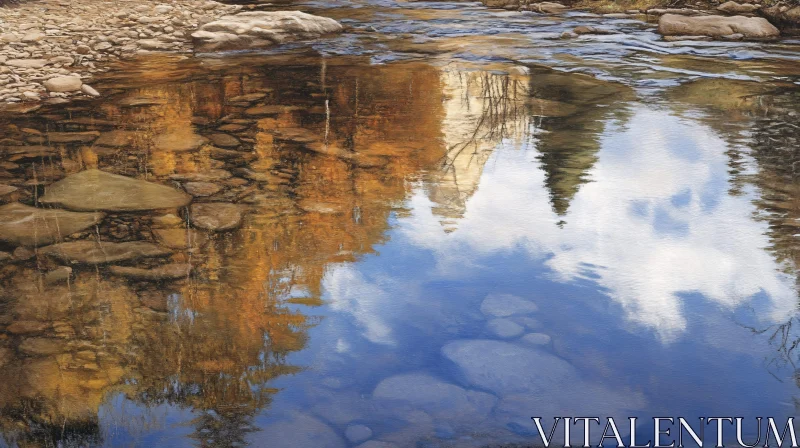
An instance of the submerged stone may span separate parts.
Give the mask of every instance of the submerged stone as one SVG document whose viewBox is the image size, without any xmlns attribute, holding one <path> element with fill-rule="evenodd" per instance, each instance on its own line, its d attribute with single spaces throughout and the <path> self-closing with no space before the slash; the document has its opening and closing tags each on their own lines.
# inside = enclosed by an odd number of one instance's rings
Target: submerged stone
<svg viewBox="0 0 800 448">
<path fill-rule="evenodd" d="M 486 315 L 498 317 L 506 317 L 514 315 L 527 314 L 535 312 L 539 309 L 536 304 L 532 302 L 516 296 L 508 294 L 490 294 L 483 301 L 480 308 L 482 313 Z"/>
<path fill-rule="evenodd" d="M 208 143 L 208 139 L 197 134 L 189 133 L 173 132 L 175 133 L 168 133 L 157 136 L 154 141 L 154 149 L 158 151 L 180 152 L 191 151 L 195 150 Z"/>
<path fill-rule="evenodd" d="M 522 326 L 508 319 L 502 318 L 499 318 L 488 321 L 487 328 L 491 333 L 500 338 L 510 338 L 518 336 L 523 333 L 524 329 Z"/>
<path fill-rule="evenodd" d="M 202 229 L 214 231 L 222 231 L 235 229 L 241 225 L 242 218 L 242 214 L 240 206 L 229 203 L 212 202 L 210 203 L 197 203 L 192 205 L 190 209 L 190 220 L 193 225 Z"/>
<path fill-rule="evenodd" d="M 241 146 L 241 142 L 235 137 L 228 134 L 220 133 L 216 133 L 209 136 L 209 137 L 213 144 L 219 147 L 228 148 Z"/>
<path fill-rule="evenodd" d="M 88 228 L 100 222 L 104 217 L 104 213 L 83 213 L 54 209 L 46 209 L 33 207 L 18 203 L 12 203 L 0 207 L 0 240 L 14 245 L 34 247 L 52 244 L 71 234 Z"/>
<path fill-rule="evenodd" d="M 185 190 L 193 196 L 198 197 L 204 197 L 213 195 L 217 193 L 222 189 L 219 185 L 209 182 L 188 182 L 183 185 Z"/>
<path fill-rule="evenodd" d="M 54 143 L 61 144 L 91 143 L 99 137 L 100 133 L 96 131 L 88 131 L 84 132 L 50 132 L 46 134 L 41 134 L 29 135 L 26 139 L 29 143 L 40 144 Z"/>
<path fill-rule="evenodd" d="M 153 232 L 160 243 L 171 249 L 183 250 L 189 248 L 195 248 L 204 245 L 208 240 L 207 236 L 203 233 L 192 229 L 176 228 L 164 228 L 160 229 L 154 229 Z"/>
<path fill-rule="evenodd" d="M 178 263 L 172 263 L 148 269 L 122 266 L 110 266 L 110 272 L 115 275 L 138 280 L 151 280 L 155 281 L 185 278 L 190 274 L 192 267 L 190 264 Z"/>
<path fill-rule="evenodd" d="M 92 169 L 74 174 L 48 187 L 44 196 L 39 201 L 43 203 L 59 205 L 72 210 L 85 211 L 103 210 L 108 211 L 137 211 L 176 208 L 185 206 L 191 202 L 191 196 L 167 186 Z"/>
<path fill-rule="evenodd" d="M 257 117 L 261 117 L 274 116 L 293 111 L 300 110 L 300 108 L 295 106 L 279 105 L 264 105 L 250 108 L 245 110 L 245 114 L 249 116 Z"/>
<path fill-rule="evenodd" d="M 114 130 L 102 134 L 94 143 L 96 146 L 111 147 L 126 147 L 131 145 L 137 133 L 133 131 L 118 130 Z"/>
<path fill-rule="evenodd" d="M 0 185 L 0 197 L 7 195 L 14 192 L 18 190 L 17 187 L 1 184 Z"/>
<path fill-rule="evenodd" d="M 118 243 L 110 242 L 79 241 L 51 245 L 40 249 L 40 253 L 74 264 L 101 264 L 134 260 L 149 257 L 159 257 L 171 254 L 169 250 L 153 244 L 139 241 Z"/>
<path fill-rule="evenodd" d="M 376 387 L 372 394 L 373 398 L 404 402 L 416 408 L 432 414 L 451 418 L 456 415 L 478 417 L 482 417 L 488 414 L 497 401 L 495 397 L 487 393 L 467 390 L 457 385 L 448 383 L 424 373 L 398 374 L 381 381 Z"/>
</svg>

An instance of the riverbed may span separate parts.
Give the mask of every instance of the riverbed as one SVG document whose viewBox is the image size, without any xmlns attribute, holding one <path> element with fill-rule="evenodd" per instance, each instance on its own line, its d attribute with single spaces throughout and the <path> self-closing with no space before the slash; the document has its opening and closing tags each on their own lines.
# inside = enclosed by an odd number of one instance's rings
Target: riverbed
<svg viewBox="0 0 800 448">
<path fill-rule="evenodd" d="M 755 416 L 784 418 L 798 414 L 797 258 L 800 215 L 797 163 L 800 42 L 788 38 L 773 42 L 662 42 L 646 18 L 615 19 L 580 11 L 557 16 L 486 9 L 476 3 L 379 2 L 305 3 L 302 9 L 339 20 L 351 28 L 340 36 L 244 54 L 148 55 L 121 62 L 92 84 L 104 95 L 1 116 L 0 202 L 88 214 L 98 190 L 109 192 L 102 216 L 60 215 L 59 226 L 87 224 L 65 235 L 44 217 L 41 231 L 0 225 L 0 379 L 0 431 L 7 446 L 479 447 L 539 444 L 532 416 L 662 417 L 745 416 L 745 437 L 755 439 Z M 562 40 L 563 31 L 588 24 L 617 32 Z M 48 244 L 96 244 L 97 252 L 65 253 L 38 243 L 52 236 Z M 71 177 L 96 169 L 149 184 L 94 177 Z M 121 249 L 135 242 L 149 243 L 148 250 Z"/>
</svg>

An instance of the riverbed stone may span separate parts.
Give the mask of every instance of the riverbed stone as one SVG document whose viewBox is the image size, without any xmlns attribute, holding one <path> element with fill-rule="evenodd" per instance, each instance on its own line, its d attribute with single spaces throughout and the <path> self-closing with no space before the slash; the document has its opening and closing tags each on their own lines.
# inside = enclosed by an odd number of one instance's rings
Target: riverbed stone
<svg viewBox="0 0 800 448">
<path fill-rule="evenodd" d="M 55 284 L 64 283 L 68 281 L 71 277 L 73 271 L 71 267 L 61 266 L 48 272 L 43 275 L 43 280 L 45 284 L 51 285 Z"/>
<path fill-rule="evenodd" d="M 297 11 L 251 11 L 223 17 L 201 26 L 197 31 L 191 34 L 194 42 L 196 51 L 201 52 L 256 49 L 297 40 L 314 39 L 326 34 L 335 33 L 343 31 L 343 26 L 333 19 L 313 15 Z"/>
<path fill-rule="evenodd" d="M 761 6 L 756 4 L 748 3 L 741 4 L 734 1 L 726 1 L 717 7 L 716 9 L 723 12 L 730 14 L 745 14 L 752 13 L 758 10 Z"/>
<path fill-rule="evenodd" d="M 39 249 L 41 254 L 54 257 L 63 261 L 75 264 L 102 264 L 135 260 L 142 258 L 167 256 L 172 253 L 169 250 L 151 243 L 139 241 L 123 242 L 118 243 L 89 241 L 83 241 L 59 243 Z"/>
<path fill-rule="evenodd" d="M 775 38 L 780 35 L 779 30 L 765 19 L 760 17 L 730 16 L 685 16 L 673 14 L 665 14 L 659 19 L 658 32 L 664 36 L 681 35 L 720 37 L 736 34 L 741 34 L 746 38 L 755 38 L 762 39 Z"/>
<path fill-rule="evenodd" d="M 243 215 L 242 214 L 241 207 L 235 204 L 219 202 L 212 202 L 208 203 L 194 203 L 190 208 L 190 221 L 195 227 L 206 230 L 215 231 L 222 231 L 231 230 L 237 228 L 241 225 Z"/>
<path fill-rule="evenodd" d="M 183 185 L 185 190 L 191 195 L 195 197 L 205 197 L 213 195 L 219 192 L 222 188 L 218 185 L 214 183 L 208 182 L 188 182 Z"/>
<path fill-rule="evenodd" d="M 345 435 L 348 440 L 352 443 L 357 444 L 365 441 L 372 437 L 373 432 L 368 426 L 361 424 L 353 424 L 348 426 L 345 430 Z"/>
<path fill-rule="evenodd" d="M 83 83 L 81 79 L 75 76 L 59 76 L 47 80 L 43 82 L 44 87 L 50 92 L 71 92 L 80 90 Z"/>
<path fill-rule="evenodd" d="M 259 442 L 264 446 L 276 448 L 345 448 L 348 444 L 330 427 L 316 418 L 296 412 L 290 412 L 262 426 L 262 431 L 259 436 Z"/>
<path fill-rule="evenodd" d="M 159 135 L 154 140 L 154 149 L 158 151 L 181 152 L 192 151 L 197 149 L 208 143 L 208 139 L 199 135 L 191 133 L 174 132 Z"/>
<path fill-rule="evenodd" d="M 36 144 L 50 144 L 54 143 L 73 144 L 87 144 L 92 142 L 99 137 L 100 133 L 96 131 L 87 131 L 83 132 L 50 132 L 45 134 L 33 135 L 29 135 L 26 137 L 26 141 Z"/>
<path fill-rule="evenodd" d="M 208 241 L 208 237 L 204 233 L 193 229 L 175 228 L 166 228 L 162 229 L 154 229 L 153 232 L 159 242 L 163 245 L 171 249 L 181 250 L 190 249 L 203 246 Z"/>
<path fill-rule="evenodd" d="M 17 335 L 26 335 L 43 333 L 50 325 L 44 322 L 38 321 L 19 320 L 12 323 L 6 328 L 6 332 Z"/>
<path fill-rule="evenodd" d="M 18 190 L 18 188 L 13 186 L 2 184 L 0 184 L 0 197 L 2 197 L 14 192 Z"/>
<path fill-rule="evenodd" d="M 535 303 L 517 296 L 506 294 L 489 294 L 483 301 L 480 308 L 482 313 L 488 316 L 501 317 L 507 317 L 515 315 L 520 315 L 533 313 L 537 311 L 538 307 Z"/>
<path fill-rule="evenodd" d="M 524 331 L 524 327 L 509 319 L 503 318 L 491 319 L 487 324 L 488 331 L 500 338 L 512 338 L 521 335 Z"/>
<path fill-rule="evenodd" d="M 48 64 L 48 60 L 44 59 L 11 59 L 6 61 L 5 65 L 13 67 L 38 69 L 43 67 Z"/>
<path fill-rule="evenodd" d="M 221 133 L 210 134 L 209 138 L 214 145 L 219 147 L 226 148 L 238 147 L 242 144 L 237 138 L 232 135 Z"/>
<path fill-rule="evenodd" d="M 464 379 L 472 386 L 500 394 L 554 390 L 567 386 L 577 380 L 577 371 L 572 365 L 550 353 L 537 349 L 495 340 L 458 340 L 446 344 L 442 349 L 442 354 L 458 366 Z"/>
<path fill-rule="evenodd" d="M 142 268 L 122 266 L 111 266 L 109 269 L 112 274 L 119 276 L 137 280 L 156 281 L 180 279 L 188 277 L 192 269 L 191 264 L 181 263 L 171 263 L 148 269 Z"/>
<path fill-rule="evenodd" d="M 542 346 L 550 344 L 552 338 L 548 335 L 543 333 L 529 333 L 522 337 L 520 341 L 536 346 Z"/>
<path fill-rule="evenodd" d="M 37 337 L 24 339 L 19 346 L 19 350 L 27 355 L 36 356 L 44 356 L 57 354 L 63 352 L 65 348 L 65 342 L 62 340 L 53 338 Z"/>
<path fill-rule="evenodd" d="M 18 246 L 35 247 L 54 243 L 73 233 L 78 232 L 98 224 L 104 217 L 104 213 L 84 213 L 55 209 L 48 209 L 33 207 L 18 203 L 12 203 L 0 206 L 0 240 Z"/>
<path fill-rule="evenodd" d="M 161 209 L 179 208 L 188 205 L 191 201 L 191 197 L 185 193 L 167 186 L 93 169 L 83 171 L 72 175 L 48 187 L 45 195 L 40 199 L 41 203 L 58 205 L 71 210 L 84 211 L 139 211 Z"/>
<path fill-rule="evenodd" d="M 126 147 L 131 145 L 136 136 L 136 131 L 117 130 L 113 130 L 108 132 L 103 133 L 94 143 L 95 146 L 112 147 L 117 148 Z"/>
<path fill-rule="evenodd" d="M 300 108 L 295 106 L 281 105 L 263 105 L 261 106 L 256 106 L 245 110 L 245 114 L 252 117 L 262 117 L 275 116 L 283 114 L 289 112 L 300 110 Z"/>
</svg>

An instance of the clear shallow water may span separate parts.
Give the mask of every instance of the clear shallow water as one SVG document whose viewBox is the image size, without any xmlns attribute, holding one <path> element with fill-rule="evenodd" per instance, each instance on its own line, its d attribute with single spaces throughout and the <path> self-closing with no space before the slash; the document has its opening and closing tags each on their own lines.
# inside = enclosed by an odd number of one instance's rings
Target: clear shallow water
<svg viewBox="0 0 800 448">
<path fill-rule="evenodd" d="M 27 115 L 4 116 L 2 183 L 19 187 L 2 201 L 35 204 L 54 181 L 92 167 L 181 189 L 194 179 L 215 185 L 220 191 L 193 201 L 237 203 L 246 216 L 237 230 L 215 233 L 196 228 L 187 209 L 110 213 L 97 227 L 64 238 L 102 242 L 148 241 L 173 249 L 168 258 L 128 260 L 128 266 L 151 267 L 170 261 L 192 264 L 191 276 L 167 281 L 128 280 L 101 266 L 74 265 L 69 282 L 42 278 L 63 263 L 41 254 L 2 262 L 2 357 L 0 399 L 4 444 L 15 446 L 359 446 L 488 446 L 537 442 L 530 416 L 790 416 L 796 414 L 796 237 L 800 213 L 796 204 L 796 69 L 778 58 L 753 61 L 628 53 L 620 43 L 557 43 L 595 57 L 556 59 L 537 49 L 503 51 L 542 56 L 546 64 L 512 62 L 504 56 L 459 58 L 452 53 L 494 45 L 490 35 L 455 50 L 438 41 L 428 57 L 398 49 L 382 53 L 396 62 L 375 64 L 374 55 L 298 54 L 202 59 L 153 57 L 127 63 L 97 86 L 110 95 L 102 101 L 45 107 Z M 158 144 L 162 135 L 181 135 L 180 142 L 221 132 L 238 137 L 239 145 L 227 152 L 205 146 L 181 152 Z M 97 131 L 101 137 L 89 143 L 53 143 L 57 132 Z M 467 14 L 512 22 L 520 16 L 474 9 Z M 315 45 L 319 49 L 349 48 L 353 34 Z M 636 69 L 633 60 L 674 68 L 659 74 Z M 269 114 L 247 113 L 258 105 L 282 106 Z M 600 58 L 606 44 L 625 56 Z M 120 141 L 108 138 L 114 130 L 133 132 Z"/>
</svg>

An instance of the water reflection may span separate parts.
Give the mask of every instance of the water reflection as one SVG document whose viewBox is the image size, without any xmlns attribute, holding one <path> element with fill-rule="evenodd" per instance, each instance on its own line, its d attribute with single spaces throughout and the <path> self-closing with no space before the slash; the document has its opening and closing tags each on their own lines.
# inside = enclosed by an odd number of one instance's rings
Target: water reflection
<svg viewBox="0 0 800 448">
<path fill-rule="evenodd" d="M 783 401 L 793 393 L 796 287 L 793 215 L 795 172 L 783 157 L 794 152 L 794 91 L 772 83 L 761 90 L 732 81 L 681 85 L 646 104 L 626 85 L 540 66 L 407 63 L 368 66 L 362 58 L 276 57 L 193 60 L 154 57 L 132 62 L 99 87 L 114 94 L 102 102 L 47 106 L 32 114 L 3 117 L 1 182 L 17 188 L 1 195 L 2 201 L 83 211 L 94 191 L 109 192 L 99 222 L 77 223 L 74 215 L 59 215 L 80 230 L 68 235 L 47 229 L 55 242 L 92 241 L 117 263 L 87 262 L 83 253 L 54 257 L 38 245 L 38 228 L 2 223 L 0 337 L 0 423 L 8 445 L 355 446 L 370 439 L 372 446 L 482 446 L 491 442 L 528 442 L 534 432 L 529 414 L 686 415 L 741 410 L 740 415 L 791 413 Z M 77 191 L 54 183 L 93 168 L 172 188 L 171 193 L 123 200 L 130 191 L 107 179 Z M 147 241 L 150 253 L 124 244 Z M 730 381 L 708 387 L 709 378 L 722 376 Z"/>
</svg>

